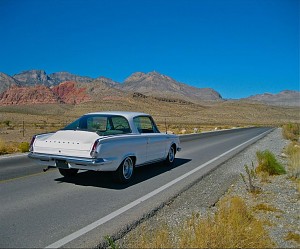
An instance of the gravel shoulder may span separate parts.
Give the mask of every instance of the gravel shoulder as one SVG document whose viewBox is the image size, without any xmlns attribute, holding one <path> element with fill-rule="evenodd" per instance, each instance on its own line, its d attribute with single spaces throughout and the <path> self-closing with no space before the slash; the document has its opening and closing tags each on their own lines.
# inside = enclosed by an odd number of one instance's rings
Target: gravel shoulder
<svg viewBox="0 0 300 249">
<path fill-rule="evenodd" d="M 241 173 L 245 174 L 245 164 L 251 166 L 252 163 L 257 166 L 256 151 L 270 150 L 283 165 L 287 167 L 287 158 L 281 157 L 284 147 L 290 142 L 282 138 L 281 129 L 276 129 L 265 137 L 230 159 L 176 198 L 154 214 L 154 215 L 139 225 L 117 242 L 122 247 L 126 247 L 126 240 L 134 238 L 138 239 L 141 230 L 146 231 L 154 230 L 159 227 L 166 225 L 175 229 L 185 222 L 187 218 L 195 214 L 205 215 L 206 213 L 215 211 L 215 204 L 222 198 L 230 196 L 242 196 L 248 207 L 254 209 L 259 204 L 264 203 L 273 209 L 272 211 L 260 210 L 255 210 L 253 215 L 264 222 L 265 227 L 274 243 L 276 248 L 299 248 L 300 244 L 293 240 L 287 240 L 286 238 L 289 233 L 300 235 L 300 195 L 297 189 L 297 183 L 290 179 L 287 174 L 279 176 L 268 177 L 267 181 L 263 182 L 256 180 L 255 185 L 261 188 L 262 192 L 255 195 L 247 192 L 245 184 L 240 175 Z"/>
</svg>

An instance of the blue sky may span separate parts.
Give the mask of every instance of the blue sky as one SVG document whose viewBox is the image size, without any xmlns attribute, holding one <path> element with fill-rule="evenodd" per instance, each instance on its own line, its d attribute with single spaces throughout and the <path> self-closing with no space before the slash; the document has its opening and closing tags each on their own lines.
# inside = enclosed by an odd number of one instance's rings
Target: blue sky
<svg viewBox="0 0 300 249">
<path fill-rule="evenodd" d="M 0 0 L 0 71 L 12 75 L 31 69 L 43 69 L 49 74 L 54 72 L 65 71 L 84 76 L 96 77 L 105 76 L 122 83 L 131 73 L 156 71 L 169 76 L 181 82 L 201 88 L 206 87 L 214 88 L 225 98 L 240 98 L 263 92 L 276 93 L 286 89 L 299 91 L 299 24 L 300 0 L 295 0 Z"/>
</svg>

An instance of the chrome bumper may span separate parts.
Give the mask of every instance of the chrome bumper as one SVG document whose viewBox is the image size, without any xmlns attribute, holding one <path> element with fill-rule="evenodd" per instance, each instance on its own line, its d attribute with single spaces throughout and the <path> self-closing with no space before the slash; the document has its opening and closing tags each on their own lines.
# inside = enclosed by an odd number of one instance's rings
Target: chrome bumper
<svg viewBox="0 0 300 249">
<path fill-rule="evenodd" d="M 104 166 L 112 163 L 114 161 L 112 160 L 106 160 L 102 158 L 86 158 L 74 157 L 58 155 L 46 154 L 30 152 L 28 155 L 29 158 L 37 160 L 42 164 L 56 167 L 60 167 L 57 161 L 63 161 L 67 163 L 69 169 L 70 168 L 84 169 L 91 170 L 101 170 L 101 166 Z"/>
</svg>

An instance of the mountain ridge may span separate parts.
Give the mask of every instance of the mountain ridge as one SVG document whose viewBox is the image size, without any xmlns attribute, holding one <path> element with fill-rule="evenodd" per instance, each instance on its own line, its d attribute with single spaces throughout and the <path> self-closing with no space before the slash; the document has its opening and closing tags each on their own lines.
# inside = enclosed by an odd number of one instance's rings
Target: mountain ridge
<svg viewBox="0 0 300 249">
<path fill-rule="evenodd" d="M 86 76 L 81 76 L 65 72 L 59 72 L 48 74 L 43 70 L 33 70 L 26 70 L 12 76 L 0 72 L 0 104 L 16 103 L 13 99 L 7 99 L 13 97 L 13 91 L 15 95 L 17 87 L 27 96 L 31 96 L 36 102 L 40 102 L 32 95 L 35 91 L 38 96 L 42 96 L 37 93 L 36 89 L 31 89 L 33 93 L 26 95 L 30 89 L 26 91 L 26 87 L 46 86 L 46 88 L 37 88 L 40 91 L 44 90 L 49 93 L 48 88 L 55 94 L 59 103 L 71 103 L 76 104 L 89 101 L 95 101 L 102 99 L 124 98 L 131 94 L 138 93 L 149 96 L 167 99 L 181 99 L 185 101 L 197 103 L 204 101 L 224 101 L 220 93 L 211 88 L 202 88 L 194 87 L 184 83 L 179 82 L 169 76 L 161 74 L 155 71 L 146 73 L 140 72 L 135 72 L 125 79 L 123 83 L 120 83 L 108 78 L 101 76 L 97 78 L 93 78 Z M 285 90 L 277 94 L 259 94 L 247 97 L 239 100 L 253 102 L 258 102 L 270 105 L 289 106 L 300 106 L 300 91 Z M 18 92 L 18 97 L 26 103 L 30 103 L 30 100 L 25 100 Z M 59 86 L 65 82 L 70 83 Z M 59 93 L 64 93 L 62 98 Z M 20 105 L 23 101 L 18 101 Z M 48 97 L 53 101 L 52 97 Z"/>
</svg>

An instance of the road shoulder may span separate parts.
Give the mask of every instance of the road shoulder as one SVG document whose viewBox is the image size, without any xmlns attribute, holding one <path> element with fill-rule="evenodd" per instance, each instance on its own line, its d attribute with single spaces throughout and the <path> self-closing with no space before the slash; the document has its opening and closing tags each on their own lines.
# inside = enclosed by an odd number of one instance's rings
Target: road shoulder
<svg viewBox="0 0 300 249">
<path fill-rule="evenodd" d="M 143 222 L 121 239 L 115 243 L 126 247 L 126 240 L 134 238 L 139 238 L 141 230 L 147 233 L 163 226 L 174 227 L 178 227 L 185 221 L 194 214 L 198 214 L 203 215 L 214 210 L 216 204 L 220 198 L 230 195 L 236 195 L 245 196 L 246 189 L 241 179 L 240 174 L 245 172 L 244 164 L 251 165 L 253 163 L 257 166 L 256 152 L 259 150 L 270 150 L 286 164 L 280 156 L 284 147 L 289 143 L 281 137 L 281 129 L 276 129 L 265 137 L 238 154 L 224 163 L 219 167 L 206 176 L 190 188 L 185 191 L 172 201 L 155 213 L 155 215 Z M 283 238 L 283 232 L 282 225 L 280 233 L 280 226 L 277 226 L 270 232 L 273 239 L 279 247 L 296 247 L 293 242 L 282 239 L 274 238 L 280 234 Z M 298 212 L 296 200 L 291 208 L 292 210 L 287 214 Z M 283 217 L 291 222 L 292 217 Z M 295 192 L 290 191 L 294 198 Z"/>
</svg>

